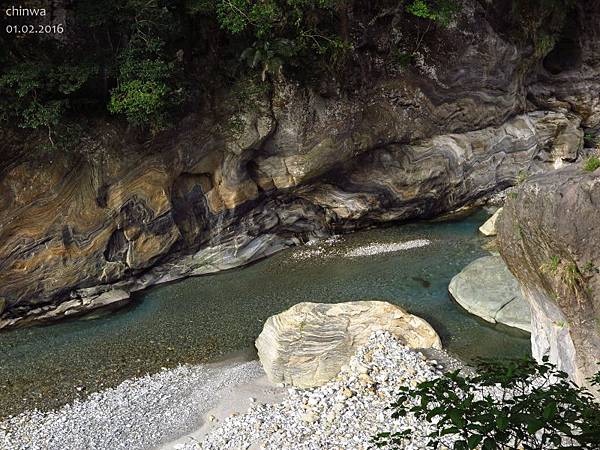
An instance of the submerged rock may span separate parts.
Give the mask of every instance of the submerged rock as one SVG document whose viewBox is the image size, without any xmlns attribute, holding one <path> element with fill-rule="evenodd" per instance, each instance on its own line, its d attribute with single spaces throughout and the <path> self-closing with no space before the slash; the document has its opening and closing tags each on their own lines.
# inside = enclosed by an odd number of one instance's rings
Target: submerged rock
<svg viewBox="0 0 600 450">
<path fill-rule="evenodd" d="M 319 386 L 334 378 L 359 347 L 365 344 L 372 333 L 378 330 L 388 331 L 410 348 L 441 348 L 440 338 L 431 326 L 424 320 L 408 313 L 401 308 L 386 302 L 376 301 L 358 301 L 334 304 L 312 303 L 306 302 L 298 304 L 287 310 L 268 319 L 256 342 L 259 358 L 270 380 L 274 383 L 284 383 L 302 388 Z"/>
<path fill-rule="evenodd" d="M 458 303 L 469 312 L 493 323 L 500 323 L 531 332 L 531 313 L 527 303 L 522 296 L 518 282 L 505 265 L 501 257 L 497 256 L 486 256 L 473 261 L 451 280 L 449 287 L 449 292 Z"/>
<path fill-rule="evenodd" d="M 499 217 L 501 213 L 503 208 L 499 208 L 479 229 L 480 232 L 486 236 L 496 236 L 497 233 L 496 228 L 496 224 Z"/>
</svg>

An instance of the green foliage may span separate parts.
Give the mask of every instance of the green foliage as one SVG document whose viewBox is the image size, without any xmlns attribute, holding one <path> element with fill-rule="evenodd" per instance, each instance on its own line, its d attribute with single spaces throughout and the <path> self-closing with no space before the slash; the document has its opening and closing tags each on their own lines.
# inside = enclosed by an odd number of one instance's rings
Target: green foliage
<svg viewBox="0 0 600 450">
<path fill-rule="evenodd" d="M 114 113 L 121 113 L 125 115 L 130 123 L 137 126 L 141 126 L 150 122 L 152 126 L 158 129 L 163 125 L 164 121 L 163 113 L 167 103 L 166 98 L 168 91 L 167 86 L 163 83 L 153 81 L 131 80 L 122 83 L 116 88 L 112 92 L 109 106 L 109 110 Z"/>
<path fill-rule="evenodd" d="M 414 53 L 406 52 L 396 48 L 392 49 L 392 58 L 401 68 L 405 68 L 411 65 L 414 61 L 415 57 Z"/>
<path fill-rule="evenodd" d="M 584 166 L 584 170 L 588 172 L 593 172 L 600 168 L 600 158 L 597 156 L 593 155 L 589 157 L 585 160 Z"/>
<path fill-rule="evenodd" d="M 28 62 L 14 65 L 0 75 L 0 120 L 14 123 L 21 128 L 37 129 L 42 128 L 47 130 L 49 140 L 53 144 L 53 136 L 63 116 L 70 106 L 70 99 L 72 95 L 77 93 L 97 70 L 96 65 L 84 63 L 77 65 L 58 64 L 54 66 L 47 64 L 38 64 Z"/>
<path fill-rule="evenodd" d="M 270 92 L 270 85 L 263 83 L 255 76 L 250 76 L 239 81 L 232 87 L 227 98 L 227 103 L 230 110 L 231 114 L 225 125 L 225 129 L 230 132 L 234 136 L 239 136 L 243 131 L 246 124 L 243 115 L 249 112 L 258 112 L 261 104 L 264 104 Z"/>
<path fill-rule="evenodd" d="M 527 179 L 529 175 L 527 171 L 523 170 L 520 170 L 517 174 L 516 181 L 517 185 L 520 185 L 524 183 Z"/>
<path fill-rule="evenodd" d="M 266 0 L 259 2 L 248 0 L 218 0 L 215 5 L 221 27 L 234 34 L 249 30 L 258 38 L 262 38 L 273 35 L 286 28 L 295 29 L 299 34 L 305 29 L 311 28 L 311 22 L 315 22 L 315 15 L 322 14 L 329 15 L 342 0 Z"/>
<path fill-rule="evenodd" d="M 600 268 L 596 267 L 593 261 L 591 260 L 589 260 L 585 265 L 583 271 L 586 273 L 592 273 L 590 274 L 596 273 L 600 273 Z"/>
<path fill-rule="evenodd" d="M 203 107 L 214 108 L 214 93 L 234 86 L 238 81 L 257 75 L 256 80 L 268 81 L 283 76 L 328 89 L 333 82 L 342 85 L 353 37 L 358 35 L 352 21 L 353 16 L 367 24 L 390 7 L 416 17 L 413 21 L 422 28 L 416 38 L 417 50 L 429 28 L 448 26 L 458 9 L 457 2 L 450 0 L 407 0 L 400 8 L 391 0 L 378 0 L 371 4 L 348 0 L 78 0 L 66 10 L 69 20 L 68 33 L 59 40 L 51 36 L 30 35 L 2 41 L 0 49 L 0 125 L 46 130 L 51 144 L 57 143 L 72 118 L 81 112 L 99 117 L 111 113 L 123 119 L 139 130 L 156 132 L 168 126 L 179 115 Z M 410 65 L 415 51 L 397 53 L 397 62 L 403 67 Z M 39 5 L 50 7 L 52 0 L 38 0 Z"/>
<path fill-rule="evenodd" d="M 569 11 L 573 9 L 575 5 L 575 0 L 512 0 L 512 7 L 511 18 L 518 25 L 517 30 L 518 37 L 532 40 L 534 45 L 535 52 L 538 57 L 543 56 L 549 52 L 553 47 L 556 36 L 561 30 L 562 26 Z"/>
<path fill-rule="evenodd" d="M 407 11 L 414 16 L 429 20 L 442 27 L 447 27 L 450 23 L 460 8 L 458 4 L 450 0 L 412 0 L 406 8 Z"/>
<path fill-rule="evenodd" d="M 593 133 L 586 132 L 585 134 L 584 132 L 584 143 L 586 147 L 597 148 L 600 144 L 600 136 L 598 136 Z"/>
<path fill-rule="evenodd" d="M 108 108 L 110 112 L 124 114 L 130 124 L 140 127 L 148 126 L 154 132 L 163 128 L 167 121 L 169 109 L 176 105 L 180 100 L 176 91 L 174 79 L 175 73 L 175 66 L 173 62 L 167 62 L 163 54 L 164 43 L 157 38 L 145 39 L 138 38 L 137 42 L 132 43 L 122 54 L 119 60 L 119 67 L 118 86 L 112 90 Z"/>
<path fill-rule="evenodd" d="M 242 53 L 242 58 L 250 67 L 259 69 L 264 77 L 269 73 L 274 75 L 287 63 L 298 66 L 307 60 L 320 55 L 319 61 L 327 65 L 326 61 L 338 61 L 349 47 L 342 37 L 338 36 L 335 29 L 337 8 L 344 4 L 344 0 L 267 0 L 259 2 L 248 0 L 218 0 L 216 4 L 216 12 L 221 28 L 234 35 L 246 35 L 255 40 L 254 44 Z"/>
<path fill-rule="evenodd" d="M 553 275 L 556 273 L 559 267 L 561 260 L 559 256 L 555 255 L 551 257 L 550 262 L 545 264 L 540 268 L 541 272 L 547 273 Z"/>
<path fill-rule="evenodd" d="M 576 264 L 572 262 L 567 264 L 562 272 L 561 277 L 566 286 L 572 290 L 576 292 L 581 286 L 583 281 L 583 277 Z"/>
<path fill-rule="evenodd" d="M 401 67 L 405 67 L 409 65 L 413 62 L 423 40 L 429 31 L 432 24 L 436 25 L 443 28 L 447 27 L 460 9 L 459 5 L 454 0 L 412 0 L 406 7 L 406 11 L 414 16 L 428 21 L 426 29 L 419 31 L 417 38 L 417 43 L 415 48 L 412 52 L 403 54 L 399 63 Z"/>
<path fill-rule="evenodd" d="M 535 54 L 538 58 L 542 58 L 552 51 L 555 45 L 556 41 L 556 37 L 543 32 L 541 32 L 536 38 L 534 45 L 535 45 Z"/>
<path fill-rule="evenodd" d="M 436 379 L 419 383 L 416 388 L 402 387 L 397 401 L 392 406 L 396 418 L 412 413 L 419 419 L 429 422 L 435 426 L 435 431 L 429 435 L 429 448 L 440 448 L 442 437 L 449 435 L 455 438 L 454 449 L 459 450 L 480 448 L 484 450 L 507 449 L 547 450 L 573 448 L 582 449 L 597 449 L 600 445 L 600 406 L 590 392 L 573 384 L 565 373 L 558 370 L 545 359 L 539 364 L 529 358 L 502 363 L 495 361 L 481 362 L 476 375 L 464 376 L 457 371 L 448 373 Z M 389 446 L 400 449 L 410 430 L 405 430 L 398 433 L 384 433 L 374 438 L 378 447 Z M 600 371 L 590 382 L 597 385 L 600 381 Z"/>
<path fill-rule="evenodd" d="M 281 38 L 270 41 L 256 41 L 253 46 L 248 48 L 242 52 L 240 59 L 246 62 L 249 67 L 253 69 L 260 69 L 261 73 L 261 77 L 263 81 L 266 79 L 267 75 L 275 75 L 279 74 L 283 67 L 284 62 L 295 56 L 297 51 L 290 40 Z"/>
</svg>

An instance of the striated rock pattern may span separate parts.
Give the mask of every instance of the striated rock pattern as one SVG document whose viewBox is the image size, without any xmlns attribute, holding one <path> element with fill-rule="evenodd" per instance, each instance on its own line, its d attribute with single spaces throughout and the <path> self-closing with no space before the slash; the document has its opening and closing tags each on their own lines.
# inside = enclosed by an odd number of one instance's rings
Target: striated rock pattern
<svg viewBox="0 0 600 450">
<path fill-rule="evenodd" d="M 309 303 L 300 303 L 285 311 L 267 319 L 261 333 L 256 341 L 260 361 L 271 382 L 282 383 L 302 388 L 319 386 L 334 378 L 360 346 L 365 345 L 374 331 L 387 331 L 397 338 L 405 345 L 411 348 L 432 348 L 441 349 L 441 342 L 439 336 L 425 320 L 410 314 L 395 305 L 378 301 L 360 301 L 335 304 Z"/>
<path fill-rule="evenodd" d="M 531 306 L 532 314 L 532 350 L 536 359 L 546 355 L 562 369 L 570 374 L 579 383 L 584 383 L 585 378 L 597 372 L 600 359 L 600 245 L 600 172 L 588 173 L 576 168 L 567 168 L 554 173 L 534 177 L 518 188 L 515 198 L 508 200 L 499 224 L 499 234 L 501 254 L 520 283 L 524 296 Z"/>
<path fill-rule="evenodd" d="M 521 294 L 518 282 L 505 265 L 501 257 L 497 256 L 486 256 L 473 261 L 451 280 L 449 287 L 449 291 L 453 298 L 464 308 L 471 313 L 478 316 L 491 323 L 500 323 L 531 332 L 531 315 L 529 306 Z"/>
<path fill-rule="evenodd" d="M 552 53 L 544 57 L 506 37 L 479 1 L 467 1 L 455 25 L 429 33 L 413 67 L 401 68 L 392 57 L 399 24 L 389 10 L 365 34 L 357 51 L 357 75 L 363 82 L 343 94 L 330 87 L 310 88 L 282 78 L 272 82 L 270 89 L 251 94 L 242 104 L 226 94 L 214 102 L 217 106 L 186 117 L 177 127 L 143 143 L 117 124 L 97 123 L 75 153 L 39 153 L 36 138 L 0 131 L 0 320 L 0 329 L 60 317 L 58 305 L 68 301 L 71 315 L 105 304 L 103 293 L 118 290 L 128 293 L 163 281 L 235 267 L 314 238 L 384 222 L 432 217 L 459 208 L 512 185 L 524 176 L 548 171 L 578 159 L 584 131 L 597 128 L 600 67 L 598 56 L 598 4 L 583 5 L 578 12 L 578 59 L 564 60 Z"/>
</svg>

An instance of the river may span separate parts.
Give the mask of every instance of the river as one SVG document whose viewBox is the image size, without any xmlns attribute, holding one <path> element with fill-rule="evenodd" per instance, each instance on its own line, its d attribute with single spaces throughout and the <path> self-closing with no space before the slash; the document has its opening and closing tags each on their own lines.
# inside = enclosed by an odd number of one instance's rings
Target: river
<svg viewBox="0 0 600 450">
<path fill-rule="evenodd" d="M 155 287 L 138 294 L 132 304 L 118 312 L 56 323 L 48 326 L 20 329 L 0 334 L 0 415 L 4 416 L 35 407 L 45 410 L 119 383 L 128 378 L 184 363 L 197 363 L 225 359 L 233 355 L 254 358 L 253 343 L 267 317 L 301 301 L 334 302 L 371 299 L 384 300 L 397 304 L 429 321 L 440 335 L 445 348 L 463 360 L 470 361 L 480 357 L 509 357 L 529 355 L 529 336 L 519 331 L 489 324 L 468 314 L 449 297 L 447 290 L 450 279 L 471 261 L 488 253 L 481 247 L 487 240 L 476 231 L 488 216 L 483 210 L 465 218 L 444 222 L 420 222 L 362 231 L 340 237 L 334 243 L 289 249 L 249 266 L 212 275 L 186 279 L 175 283 Z M 369 244 L 394 244 L 425 239 L 431 243 L 421 247 L 367 256 L 352 257 L 347 254 Z"/>
</svg>

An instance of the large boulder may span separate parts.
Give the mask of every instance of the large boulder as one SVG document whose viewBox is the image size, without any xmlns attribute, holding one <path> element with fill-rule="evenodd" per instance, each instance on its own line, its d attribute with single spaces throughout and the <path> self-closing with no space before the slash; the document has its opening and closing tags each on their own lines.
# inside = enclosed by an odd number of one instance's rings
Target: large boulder
<svg viewBox="0 0 600 450">
<path fill-rule="evenodd" d="M 534 176 L 518 188 L 515 195 L 507 200 L 498 228 L 501 253 L 511 271 L 519 281 L 525 298 L 530 303 L 532 311 L 532 353 L 538 359 L 546 355 L 563 370 L 569 373 L 577 383 L 586 384 L 585 379 L 599 370 L 600 354 L 600 171 L 589 173 L 577 168 L 571 168 L 540 176 Z"/>
<path fill-rule="evenodd" d="M 508 269 L 500 256 L 486 256 L 473 261 L 451 280 L 449 287 L 449 291 L 455 300 L 468 311 L 492 323 L 500 323 L 531 332 L 531 315 L 529 306 L 522 296 L 518 282 Z"/>
<path fill-rule="evenodd" d="M 270 317 L 266 322 L 256 342 L 259 358 L 270 380 L 275 383 L 283 383 L 303 388 L 322 385 L 335 377 L 359 347 L 365 344 L 372 333 L 378 330 L 385 330 L 397 337 L 407 346 L 413 348 L 441 348 L 440 338 L 431 326 L 424 320 L 408 313 L 400 307 L 382 301 L 359 301 L 334 304 L 312 303 L 308 302 L 300 303 L 281 313 Z"/>
</svg>

